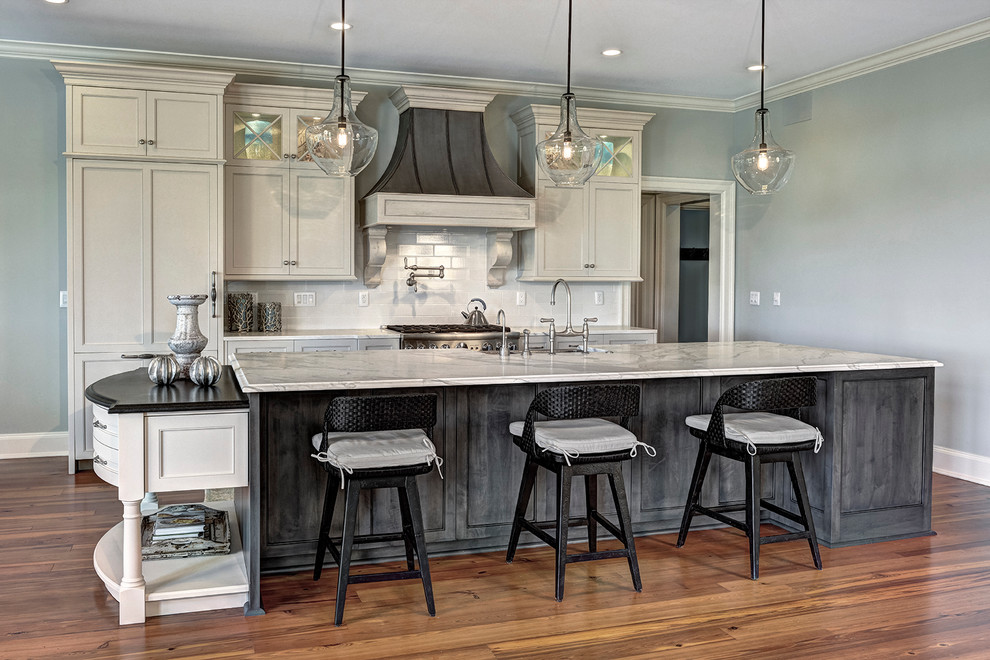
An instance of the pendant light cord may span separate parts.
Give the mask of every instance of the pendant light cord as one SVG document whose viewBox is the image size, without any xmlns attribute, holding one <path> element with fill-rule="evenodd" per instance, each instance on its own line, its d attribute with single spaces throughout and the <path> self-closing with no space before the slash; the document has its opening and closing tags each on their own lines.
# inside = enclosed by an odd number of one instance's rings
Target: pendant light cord
<svg viewBox="0 0 990 660">
<path fill-rule="evenodd" d="M 761 0 L 761 68 L 760 113 L 761 145 L 765 145 L 765 121 L 766 111 L 764 97 L 765 93 L 765 8 L 766 0 Z"/>
<path fill-rule="evenodd" d="M 571 96 L 571 61 L 572 39 L 572 6 L 573 0 L 568 0 L 568 9 L 567 64 L 567 86 L 566 90 L 568 106 L 566 116 L 566 135 L 570 136 L 570 127 L 569 123 Z"/>
<path fill-rule="evenodd" d="M 345 0 L 341 0 L 341 58 L 340 75 L 345 75 L 344 71 L 345 39 L 346 29 L 345 6 Z"/>
</svg>

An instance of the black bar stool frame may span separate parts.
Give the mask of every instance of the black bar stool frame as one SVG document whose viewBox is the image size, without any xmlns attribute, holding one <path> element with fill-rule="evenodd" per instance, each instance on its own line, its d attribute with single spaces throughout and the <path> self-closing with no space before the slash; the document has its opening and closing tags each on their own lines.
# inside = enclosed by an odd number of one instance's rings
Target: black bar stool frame
<svg viewBox="0 0 990 660">
<path fill-rule="evenodd" d="M 730 388 L 721 395 L 714 408 L 707 430 L 691 428 L 690 432 L 701 441 L 676 545 L 683 548 L 694 514 L 705 515 L 745 532 L 749 540 L 751 579 L 759 578 L 759 549 L 762 544 L 804 539 L 809 543 L 815 568 L 822 570 L 822 564 L 805 480 L 799 453 L 816 448 L 814 440 L 783 444 L 762 444 L 750 445 L 725 437 L 724 408 L 728 407 L 751 412 L 764 411 L 793 412 L 816 404 L 816 379 L 812 377 L 798 378 L 780 378 L 752 381 Z M 699 503 L 703 482 L 713 454 L 742 462 L 745 466 L 746 502 L 741 504 L 707 507 Z M 779 462 L 786 463 L 799 510 L 796 514 L 761 498 L 762 465 Z M 804 527 L 804 531 L 760 537 L 760 506 Z M 740 521 L 724 514 L 745 510 L 745 521 Z"/>
<path fill-rule="evenodd" d="M 512 564 L 521 532 L 524 528 L 555 550 L 555 599 L 559 602 L 563 597 L 565 568 L 567 563 L 622 557 L 627 559 L 634 587 L 638 593 L 642 588 L 632 529 L 630 513 L 620 463 L 632 458 L 629 450 L 570 457 L 542 450 L 535 442 L 535 423 L 539 415 L 551 420 L 605 417 L 620 417 L 620 426 L 627 427 L 629 418 L 639 414 L 640 388 L 636 385 L 555 386 L 538 393 L 528 409 L 522 436 L 513 436 L 513 442 L 527 453 L 508 545 L 506 562 Z M 539 466 L 557 475 L 556 502 L 556 519 L 552 521 L 530 521 L 525 517 Z M 597 510 L 597 478 L 600 473 L 608 476 L 612 497 L 619 520 L 617 526 Z M 579 518 L 570 518 L 571 483 L 575 476 L 584 476 L 586 516 Z M 589 552 L 567 555 L 568 530 L 570 526 L 587 526 Z M 624 544 L 622 550 L 597 551 L 597 528 L 599 524 Z M 544 530 L 554 528 L 557 536 L 552 536 Z"/>
<path fill-rule="evenodd" d="M 327 550 L 339 567 L 335 607 L 335 626 L 342 625 L 347 586 L 351 584 L 419 578 L 422 582 L 429 614 L 435 617 L 435 606 L 423 528 L 422 515 L 416 477 L 433 471 L 433 463 L 358 470 L 344 474 L 344 519 L 339 551 L 330 534 L 341 474 L 335 466 L 323 462 L 328 475 L 313 575 L 314 582 L 320 579 Z M 422 429 L 431 440 L 436 420 L 437 394 L 337 397 L 331 400 L 325 414 L 323 436 L 320 451 L 326 452 L 329 432 L 369 432 L 408 429 Z M 373 488 L 397 488 L 403 531 L 394 533 L 355 535 L 360 490 Z M 353 545 L 390 541 L 403 540 L 406 549 L 407 570 L 351 576 L 349 570 Z M 415 567 L 414 553 L 419 562 L 419 569 Z"/>
</svg>

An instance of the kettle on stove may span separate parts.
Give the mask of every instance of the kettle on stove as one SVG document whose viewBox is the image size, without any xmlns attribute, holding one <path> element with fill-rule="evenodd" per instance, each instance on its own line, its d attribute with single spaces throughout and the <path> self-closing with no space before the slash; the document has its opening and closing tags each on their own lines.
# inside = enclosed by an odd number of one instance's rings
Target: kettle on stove
<svg viewBox="0 0 990 660">
<path fill-rule="evenodd" d="M 480 310 L 476 304 L 471 312 L 462 311 L 461 313 L 465 319 L 465 325 L 476 326 L 489 325 L 489 324 L 482 310 L 488 309 L 486 303 L 481 298 L 472 298 L 467 305 L 470 307 L 472 303 L 480 303 L 481 307 Z"/>
</svg>

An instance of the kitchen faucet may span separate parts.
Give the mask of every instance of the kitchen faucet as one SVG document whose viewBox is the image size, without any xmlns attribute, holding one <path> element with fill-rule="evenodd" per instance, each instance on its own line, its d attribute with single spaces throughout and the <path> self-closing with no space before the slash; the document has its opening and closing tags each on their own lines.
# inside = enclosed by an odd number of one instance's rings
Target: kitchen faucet
<svg viewBox="0 0 990 660">
<path fill-rule="evenodd" d="M 497 316 L 497 323 L 501 325 L 501 343 L 499 353 L 501 358 L 507 358 L 509 355 L 509 348 L 506 333 L 506 317 L 503 309 L 499 309 Z"/>
<path fill-rule="evenodd" d="M 556 331 L 555 326 L 555 319 L 551 318 L 540 318 L 541 323 L 549 322 L 550 326 L 549 331 L 549 353 L 552 355 L 556 354 L 555 340 L 557 336 L 583 336 L 582 347 L 583 352 L 588 352 L 589 336 L 589 322 L 597 322 L 597 317 L 589 318 L 584 319 L 582 330 L 578 331 L 573 328 L 571 321 L 571 305 L 572 301 L 570 288 L 567 282 L 563 279 L 559 278 L 554 283 L 551 290 L 550 304 L 555 306 L 555 295 L 558 284 L 563 284 L 565 288 L 566 298 L 566 322 L 564 331 Z"/>
</svg>

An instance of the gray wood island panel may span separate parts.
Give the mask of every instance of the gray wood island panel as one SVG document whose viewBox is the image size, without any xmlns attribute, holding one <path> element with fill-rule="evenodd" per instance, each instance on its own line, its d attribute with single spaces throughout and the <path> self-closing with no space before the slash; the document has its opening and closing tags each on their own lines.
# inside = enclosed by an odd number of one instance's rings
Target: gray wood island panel
<svg viewBox="0 0 990 660">
<path fill-rule="evenodd" d="M 433 554 L 504 549 L 525 456 L 512 444 L 507 424 L 523 417 L 536 391 L 552 384 L 612 380 L 639 383 L 642 388 L 641 415 L 632 420 L 632 431 L 659 451 L 655 458 L 641 453 L 625 466 L 633 520 L 637 534 L 674 532 L 679 524 L 698 444 L 683 424 L 687 415 L 710 411 L 722 390 L 745 380 L 799 373 L 814 375 L 818 381 L 818 405 L 802 418 L 821 429 L 826 441 L 821 453 L 802 456 L 820 542 L 832 547 L 931 534 L 931 480 L 935 361 L 759 342 L 614 346 L 614 352 L 499 357 L 466 351 L 399 351 L 374 353 L 252 354 L 236 357 L 235 372 L 250 401 L 253 484 L 257 522 L 255 585 L 258 573 L 312 568 L 326 473 L 312 455 L 310 437 L 320 431 L 325 408 L 332 396 L 431 390 L 440 395 L 435 443 L 444 461 L 442 480 L 436 471 L 420 479 L 429 550 Z M 707 505 L 743 502 L 743 470 L 736 463 L 714 461 L 703 497 Z M 397 507 L 389 495 L 374 493 L 363 501 L 358 523 L 362 531 L 385 532 L 397 523 Z M 764 497 L 791 509 L 796 507 L 784 469 L 766 469 L 762 483 Z M 539 482 L 531 507 L 550 518 L 554 485 L 551 478 Z M 405 553 L 399 545 L 362 546 L 361 558 L 401 558 Z M 576 483 L 574 497 L 583 501 L 583 484 Z M 786 527 L 791 523 L 771 515 L 767 519 Z"/>
</svg>

